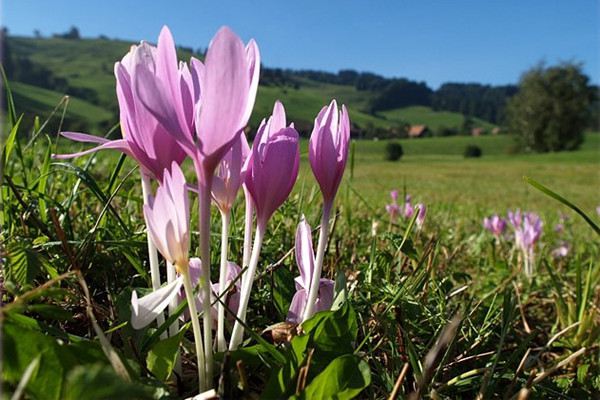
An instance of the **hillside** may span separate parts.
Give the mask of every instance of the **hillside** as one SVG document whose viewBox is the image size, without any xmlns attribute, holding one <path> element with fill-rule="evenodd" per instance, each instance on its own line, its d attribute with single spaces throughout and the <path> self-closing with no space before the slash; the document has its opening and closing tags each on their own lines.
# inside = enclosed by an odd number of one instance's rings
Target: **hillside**
<svg viewBox="0 0 600 400">
<path fill-rule="evenodd" d="M 70 102 L 65 121 L 65 129 L 105 130 L 118 121 L 113 66 L 128 50 L 131 42 L 103 39 L 83 39 L 8 37 L 5 43 L 7 58 L 13 65 L 5 65 L 12 85 L 17 111 L 29 115 L 49 116 L 65 93 L 70 95 Z M 265 67 L 251 124 L 254 129 L 262 118 L 269 115 L 275 100 L 279 99 L 285 104 L 290 120 L 295 122 L 299 130 L 306 134 L 311 128 L 313 119 L 320 108 L 334 98 L 348 106 L 356 135 L 382 137 L 400 135 L 406 125 L 417 124 L 426 124 L 435 132 L 442 128 L 460 129 L 465 118 L 461 113 L 446 111 L 433 111 L 430 107 L 419 105 L 369 113 L 373 100 L 382 91 L 372 84 L 370 90 L 358 90 L 359 85 L 326 82 L 327 73 L 316 75 L 305 71 L 271 70 Z M 473 117 L 473 124 L 489 130 L 495 125 Z M 193 54 L 188 50 L 179 49 L 179 59 L 187 60 Z M 273 76 L 284 77 L 279 82 Z"/>
</svg>

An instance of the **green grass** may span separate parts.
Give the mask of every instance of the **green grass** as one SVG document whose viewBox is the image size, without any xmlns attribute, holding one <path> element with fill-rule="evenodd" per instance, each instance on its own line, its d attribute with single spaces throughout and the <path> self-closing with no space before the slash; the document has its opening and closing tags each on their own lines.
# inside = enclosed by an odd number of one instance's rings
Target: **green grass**
<svg viewBox="0 0 600 400">
<path fill-rule="evenodd" d="M 462 114 L 448 111 L 433 111 L 430 107 L 420 106 L 412 106 L 398 109 L 380 112 L 379 114 L 392 121 L 407 121 L 412 125 L 424 124 L 434 131 L 437 131 L 441 128 L 461 128 L 465 118 Z M 473 125 L 477 127 L 481 127 L 487 130 L 491 130 L 495 125 L 477 118 L 473 118 Z"/>
</svg>

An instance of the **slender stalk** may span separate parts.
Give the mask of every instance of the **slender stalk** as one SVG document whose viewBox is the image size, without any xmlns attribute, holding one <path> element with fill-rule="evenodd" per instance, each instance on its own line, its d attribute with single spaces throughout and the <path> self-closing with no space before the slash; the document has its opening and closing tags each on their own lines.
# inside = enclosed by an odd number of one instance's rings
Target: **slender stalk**
<svg viewBox="0 0 600 400">
<path fill-rule="evenodd" d="M 257 227 L 253 248 L 245 278 L 242 282 L 242 287 L 240 295 L 240 301 L 237 316 L 238 320 L 236 320 L 233 330 L 229 347 L 229 350 L 234 350 L 238 348 L 243 338 L 244 329 L 239 320 L 245 322 L 247 309 L 254 278 L 257 267 L 265 231 L 266 224 L 259 221 Z"/>
<path fill-rule="evenodd" d="M 172 283 L 177 277 L 175 268 L 173 264 L 167 261 L 167 282 Z M 177 318 L 170 326 L 168 331 L 170 337 L 176 336 L 179 330 L 179 323 Z M 178 305 L 178 300 L 175 296 L 171 301 L 168 307 L 168 313 L 169 317 L 173 315 Z M 174 369 L 176 373 L 181 374 L 181 360 L 179 350 L 177 352 L 177 357 Z"/>
<path fill-rule="evenodd" d="M 221 211 L 222 230 L 221 231 L 221 255 L 220 264 L 219 287 L 219 297 L 224 300 L 226 300 L 224 294 L 227 288 L 226 282 L 227 274 L 228 252 L 229 225 L 230 219 L 230 213 Z M 223 303 L 219 301 L 218 306 L 217 342 L 217 350 L 220 352 L 227 350 L 227 346 L 224 329 L 225 325 L 225 308 Z"/>
<path fill-rule="evenodd" d="M 253 214 L 254 208 L 252 199 L 249 192 L 244 186 L 245 206 L 245 226 L 244 231 L 243 254 L 243 262 L 242 267 L 244 268 L 248 266 L 250 260 L 252 243 Z"/>
<path fill-rule="evenodd" d="M 185 268 L 182 273 L 185 292 L 193 328 L 195 348 L 197 357 L 199 388 L 199 392 L 201 393 L 208 389 L 208 382 L 206 378 L 205 364 L 205 359 L 202 338 L 202 333 L 199 322 L 194 293 L 189 273 L 189 268 Z"/>
<path fill-rule="evenodd" d="M 158 254 L 157 249 L 152 240 L 149 232 L 147 228 L 147 243 L 150 267 L 151 281 L 153 290 L 159 289 L 161 285 L 159 267 Z M 141 179 L 144 205 L 148 204 L 152 195 L 152 191 L 150 177 L 143 172 L 141 172 Z M 165 322 L 164 314 L 160 313 L 156 319 L 159 326 Z M 167 338 L 167 332 L 165 332 L 160 336 L 162 340 Z"/>
<path fill-rule="evenodd" d="M 200 258 L 202 262 L 202 275 L 200 279 L 200 284 L 203 301 L 203 320 L 204 342 L 206 378 L 208 386 L 212 385 L 213 367 L 212 319 L 211 312 L 211 299 L 210 258 L 210 218 L 211 196 L 212 174 L 203 174 L 205 182 L 199 181 L 199 225 L 200 243 L 199 248 Z"/>
<path fill-rule="evenodd" d="M 313 274 L 311 280 L 308 298 L 303 318 L 303 322 L 308 319 L 314 314 L 314 308 L 318 293 L 323 263 L 324 256 L 329 234 L 329 220 L 332 203 L 328 202 L 329 203 L 324 203 L 320 229 L 319 239 L 315 263 L 315 269 Z"/>
</svg>

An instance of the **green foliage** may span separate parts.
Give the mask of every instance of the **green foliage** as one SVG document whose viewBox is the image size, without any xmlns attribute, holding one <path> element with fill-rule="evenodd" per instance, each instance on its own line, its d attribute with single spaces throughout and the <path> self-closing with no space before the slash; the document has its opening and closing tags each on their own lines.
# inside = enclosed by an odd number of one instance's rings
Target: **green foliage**
<svg viewBox="0 0 600 400">
<path fill-rule="evenodd" d="M 589 121 L 588 114 L 594 93 L 589 84 L 589 77 L 583 73 L 581 65 L 572 63 L 565 63 L 556 66 L 548 67 L 541 65 L 537 66 L 526 72 L 520 80 L 519 91 L 510 101 L 508 105 L 508 120 L 510 129 L 520 137 L 521 143 L 524 148 L 539 152 L 570 150 L 578 149 L 584 139 L 583 132 Z"/>
<path fill-rule="evenodd" d="M 386 144 L 385 152 L 386 151 L 385 159 L 388 161 L 399 161 L 403 154 L 403 150 L 402 145 L 396 142 L 390 142 Z"/>
<path fill-rule="evenodd" d="M 481 157 L 482 153 L 482 152 L 481 148 L 475 145 L 468 145 L 465 149 L 464 153 L 464 157 L 467 158 L 477 158 Z"/>
<path fill-rule="evenodd" d="M 175 365 L 178 354 L 179 347 L 183 337 L 187 329 L 184 328 L 176 335 L 160 341 L 153 346 L 148 353 L 146 360 L 148 370 L 158 379 L 162 381 L 166 380 L 170 376 Z"/>
</svg>

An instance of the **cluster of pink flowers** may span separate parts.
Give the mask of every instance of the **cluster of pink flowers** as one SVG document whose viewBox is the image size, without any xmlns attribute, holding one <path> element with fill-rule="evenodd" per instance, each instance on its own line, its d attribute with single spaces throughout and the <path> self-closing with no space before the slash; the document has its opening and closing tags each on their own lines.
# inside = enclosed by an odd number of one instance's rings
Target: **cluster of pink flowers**
<svg viewBox="0 0 600 400">
<path fill-rule="evenodd" d="M 253 39 L 245 45 L 228 27 L 221 28 L 211 42 L 203 62 L 193 57 L 186 63 L 177 61 L 175 42 L 167 27 L 161 31 L 156 47 L 144 42 L 132 48 L 115 66 L 122 138 L 112 141 L 85 133 L 63 132 L 63 136 L 81 142 L 98 143 L 97 147 L 73 154 L 55 155 L 56 158 L 72 158 L 104 149 L 120 150 L 137 161 L 140 166 L 153 293 L 141 298 L 132 293 L 132 326 L 139 330 L 156 320 L 161 326 L 166 308 L 172 313 L 185 295 L 194 332 L 200 391 L 213 387 L 213 346 L 219 351 L 236 349 L 242 343 L 244 322 L 268 221 L 293 190 L 299 167 L 299 135 L 292 123 L 288 124 L 283 104 L 276 102 L 271 117 L 262 120 L 251 149 L 244 132 L 254 106 L 260 72 L 260 52 Z M 296 257 L 300 273 L 296 281 L 296 292 L 287 319 L 296 322 L 304 321 L 317 311 L 329 309 L 333 301 L 333 281 L 321 278 L 321 274 L 329 227 L 330 212 L 345 169 L 350 131 L 349 113 L 334 100 L 316 116 L 309 147 L 310 164 L 323 196 L 323 209 L 318 249 L 314 254 L 310 227 L 303 217 L 296 232 Z M 242 186 L 244 190 L 246 206 L 243 255 L 239 255 L 246 272 L 229 259 L 228 244 L 230 211 Z M 222 226 L 220 271 L 218 283 L 212 283 L 210 263 L 210 224 L 211 204 L 215 204 L 221 214 Z M 190 257 L 190 189 L 198 195 L 199 258 Z M 186 158 L 192 159 L 196 181 L 188 184 L 180 166 Z M 237 313 L 228 346 L 225 334 L 225 314 L 227 308 L 231 319 Z M 161 285 L 157 249 L 166 261 L 167 285 Z M 169 329 L 168 335 L 177 334 L 179 325 L 176 321 Z M 201 331 L 197 308 L 203 310 L 203 327 Z M 216 327 L 216 342 L 211 338 Z M 200 290 L 195 297 L 194 289 L 198 286 Z"/>
<path fill-rule="evenodd" d="M 391 203 L 386 205 L 385 208 L 390 218 L 390 222 L 396 222 L 399 216 L 406 220 L 410 220 L 413 216 L 416 208 L 419 211 L 415 221 L 420 229 L 424 225 L 427 210 L 425 205 L 422 203 L 417 203 L 413 207 L 411 195 L 407 194 L 403 205 L 398 205 L 398 190 L 391 190 L 390 195 L 392 200 Z"/>
</svg>

